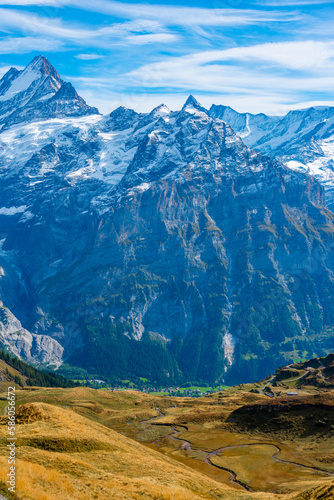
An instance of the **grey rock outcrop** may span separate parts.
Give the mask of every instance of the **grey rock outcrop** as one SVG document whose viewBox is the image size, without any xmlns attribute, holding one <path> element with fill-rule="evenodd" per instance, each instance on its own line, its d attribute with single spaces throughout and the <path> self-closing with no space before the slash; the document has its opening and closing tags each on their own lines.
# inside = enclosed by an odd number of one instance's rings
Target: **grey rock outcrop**
<svg viewBox="0 0 334 500">
<path fill-rule="evenodd" d="M 5 347 L 9 349 L 13 354 L 30 362 L 38 362 L 56 366 L 60 366 L 63 356 L 63 347 L 54 339 L 45 335 L 35 335 L 23 328 L 20 322 L 1 302 L 0 305 L 0 343 Z"/>
</svg>

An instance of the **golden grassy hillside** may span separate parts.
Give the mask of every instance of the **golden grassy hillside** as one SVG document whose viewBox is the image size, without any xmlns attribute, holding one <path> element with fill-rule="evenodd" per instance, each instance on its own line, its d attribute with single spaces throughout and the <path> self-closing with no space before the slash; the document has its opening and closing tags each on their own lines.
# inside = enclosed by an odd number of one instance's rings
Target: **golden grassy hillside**
<svg viewBox="0 0 334 500">
<path fill-rule="evenodd" d="M 18 464 L 17 498 L 38 500 L 111 499 L 143 499 L 194 500 L 202 498 L 213 499 L 269 499 L 277 497 L 263 493 L 252 495 L 236 491 L 184 466 L 169 457 L 154 451 L 100 424 L 91 421 L 70 410 L 39 402 L 20 406 L 17 413 Z M 5 444 L 7 417 L 2 417 L 0 423 L 1 454 L 0 463 L 0 473 L 3 481 L 8 469 Z"/>
<path fill-rule="evenodd" d="M 330 485 L 321 486 L 301 494 L 296 497 L 296 500 L 333 500 L 334 496 L 334 483 Z"/>
<path fill-rule="evenodd" d="M 289 500 L 328 500 L 332 498 L 334 473 L 334 423 L 332 419 L 333 392 L 328 391 L 315 395 L 313 389 L 308 395 L 291 398 L 283 397 L 269 398 L 262 394 L 253 392 L 255 384 L 233 388 L 202 398 L 174 398 L 145 394 L 134 391 L 109 391 L 84 388 L 23 388 L 17 391 L 17 433 L 18 479 L 16 500 L 127 499 L 185 500 L 189 499 L 264 500 L 282 499 Z M 3 486 L 8 471 L 6 442 L 7 432 L 7 416 L 0 418 L 0 476 Z M 0 415 L 6 413 L 5 393 L 0 395 Z"/>
</svg>

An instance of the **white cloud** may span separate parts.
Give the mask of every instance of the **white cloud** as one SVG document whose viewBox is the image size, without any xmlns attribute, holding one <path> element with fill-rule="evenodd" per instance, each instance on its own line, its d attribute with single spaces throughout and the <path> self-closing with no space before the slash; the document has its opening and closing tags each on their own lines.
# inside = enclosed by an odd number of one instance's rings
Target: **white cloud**
<svg viewBox="0 0 334 500">
<path fill-rule="evenodd" d="M 333 0 L 257 0 L 256 4 L 260 5 L 265 6 L 283 7 L 288 6 L 299 6 L 316 5 L 329 4 L 333 3 Z"/>
<path fill-rule="evenodd" d="M 230 25 L 235 26 L 256 24 L 269 22 L 282 21 L 287 20 L 287 14 L 274 13 L 248 9 L 234 9 L 186 7 L 180 6 L 150 4 L 139 4 L 101 0 L 95 0 L 93 4 L 90 0 L 69 0 L 69 2 L 79 8 L 115 15 L 127 18 L 140 18 L 155 19 L 166 25 L 192 25 L 219 26 Z"/>
<path fill-rule="evenodd" d="M 166 104 L 170 106 L 175 101 L 179 101 L 179 96 L 194 93 L 200 97 L 206 106 L 214 102 L 226 104 L 241 111 L 264 112 L 281 115 L 302 102 L 305 108 L 315 100 L 308 100 L 309 91 L 319 94 L 318 104 L 332 103 L 332 90 L 334 86 L 334 69 L 330 59 L 334 57 L 334 42 L 330 40 L 327 44 L 320 42 L 295 42 L 257 45 L 252 47 L 240 47 L 223 51 L 208 51 L 180 57 L 172 57 L 153 64 L 147 64 L 117 79 L 117 88 L 123 88 L 126 95 L 126 89 L 131 93 L 129 97 L 124 96 L 124 101 L 133 100 L 135 108 L 147 106 L 147 101 L 156 101 L 155 91 L 160 101 L 165 99 L 157 94 L 173 88 L 175 94 Z"/>
<path fill-rule="evenodd" d="M 119 17 L 125 19 L 154 19 L 165 25 L 172 26 L 237 26 L 263 24 L 270 22 L 282 22 L 296 19 L 296 14 L 273 12 L 265 12 L 257 10 L 248 9 L 218 8 L 206 8 L 150 4 L 139 4 L 120 2 L 109 0 L 71 0 L 0 0 L 0 5 L 7 6 L 33 6 L 59 8 L 67 6 L 79 9 L 96 12 Z"/>
<path fill-rule="evenodd" d="M 0 39 L 0 53 L 5 53 L 35 50 L 51 51 L 55 47 L 76 49 L 76 58 L 83 61 L 97 61 L 96 74 L 104 76 L 96 78 L 91 74 L 74 78 L 67 76 L 67 80 L 72 80 L 89 103 L 109 112 L 118 105 L 123 104 L 141 111 L 148 111 L 165 100 L 170 108 L 179 109 L 189 93 L 193 93 L 208 107 L 212 102 L 227 104 L 241 111 L 266 112 L 281 114 L 298 102 L 307 102 L 309 92 L 318 92 L 319 102 L 330 101 L 334 80 L 334 46 L 331 16 L 324 19 L 295 13 L 291 10 L 264 10 L 185 7 L 172 5 L 157 5 L 103 0 L 0 0 L 0 6 L 38 6 L 38 14 L 24 10 L 0 8 L 0 29 L 25 34 L 27 38 L 13 38 L 14 48 L 10 51 L 8 38 Z M 275 36 L 311 40 L 288 42 L 266 43 L 249 46 L 237 46 L 240 42 L 240 27 L 260 25 L 271 30 L 279 23 L 279 31 L 275 31 Z M 96 26 L 81 24 L 66 16 L 65 6 L 105 14 L 106 23 L 109 15 L 121 19 L 118 23 Z M 280 7 L 329 3 L 325 0 L 253 0 L 259 5 Z M 98 72 L 100 54 L 115 52 L 115 44 L 122 55 L 110 71 L 110 60 L 103 61 L 103 72 Z M 174 53 L 187 55 L 167 58 L 161 55 L 161 44 L 174 43 Z M 144 65 L 139 67 L 147 53 L 131 46 L 151 45 Z M 225 27 L 239 28 L 234 40 Z M 122 68 L 123 60 L 128 74 L 115 74 L 116 68 Z M 248 37 L 259 31 L 242 29 L 243 37 Z M 203 47 L 211 49 L 213 47 L 225 49 L 203 51 Z M 174 89 L 173 93 L 165 94 L 165 89 Z M 283 22 L 296 21 L 284 27 Z M 313 41 L 314 33 L 316 39 L 325 41 Z M 151 47 L 157 45 L 155 52 Z"/>
<path fill-rule="evenodd" d="M 9 0 L 0 0 L 0 5 L 7 6 L 38 6 L 42 7 L 49 6 L 63 6 L 67 3 L 61 0 Z"/>
<path fill-rule="evenodd" d="M 32 32 L 45 35 L 46 34 L 52 36 L 69 40 L 80 40 L 85 41 L 103 36 L 116 36 L 123 35 L 132 31 L 138 32 L 142 30 L 151 28 L 156 29 L 157 25 L 156 23 L 151 24 L 147 21 L 141 21 L 118 24 L 113 25 L 97 29 L 89 29 L 65 22 L 58 18 L 40 16 L 36 14 L 29 13 L 8 9 L 0 9 L 0 27 L 17 29 L 26 32 Z"/>
<path fill-rule="evenodd" d="M 94 30 L 76 29 L 74 27 L 65 25 L 61 20 L 49 17 L 43 17 L 36 14 L 28 13 L 21 11 L 6 9 L 0 9 L 0 27 L 11 28 L 26 33 L 32 33 L 42 35 L 46 35 L 69 40 L 88 39 L 86 38 L 94 37 Z"/>
<path fill-rule="evenodd" d="M 328 90 L 329 85 L 333 85 L 334 77 L 332 60 L 334 56 L 334 42 L 291 42 L 266 44 L 249 47 L 240 47 L 219 51 L 207 51 L 179 57 L 172 57 L 156 63 L 144 65 L 126 75 L 139 85 L 150 86 L 155 88 L 172 87 L 178 89 L 193 88 L 213 92 L 223 88 L 227 91 L 234 89 L 243 92 L 248 88 L 251 93 L 263 92 L 263 88 L 271 89 L 278 88 L 287 90 L 299 88 L 306 89 Z M 303 72 L 302 76 L 291 70 L 297 69 Z M 282 67 L 291 72 L 281 71 Z"/>
<path fill-rule="evenodd" d="M 32 51 L 40 51 L 42 46 L 43 51 L 52 52 L 63 50 L 64 48 L 63 44 L 60 41 L 51 39 L 36 37 L 22 37 L 18 38 L 12 37 L 7 37 L 0 40 L 0 54 L 19 54 L 28 53 Z"/>
<path fill-rule="evenodd" d="M 77 82 L 82 85 L 86 85 L 88 87 L 92 86 L 93 88 L 97 86 L 100 87 L 104 87 L 108 88 L 110 85 L 111 81 L 109 77 L 97 77 L 91 76 L 93 77 L 77 76 L 70 76 L 68 75 L 64 77 L 69 81 L 76 82 Z"/>
<path fill-rule="evenodd" d="M 221 51 L 213 51 L 207 52 L 193 56 L 198 62 L 204 64 L 222 61 L 245 61 L 254 60 L 279 65 L 287 68 L 303 70 L 322 66 L 329 64 L 334 55 L 334 41 L 323 42 L 309 41 L 301 42 L 283 42 L 269 43 L 245 47 L 238 47 Z"/>
<path fill-rule="evenodd" d="M 137 20 L 109 25 L 101 28 L 89 29 L 80 25 L 72 23 L 67 23 L 58 18 L 46 17 L 21 11 L 0 8 L 0 28 L 7 28 L 31 35 L 31 34 L 52 37 L 72 44 L 110 49 L 110 40 L 129 44 L 162 43 L 170 43 L 178 40 L 178 36 L 166 32 L 156 20 Z M 45 48 L 41 44 L 38 49 L 42 48 L 47 52 L 49 44 Z"/>
<path fill-rule="evenodd" d="M 86 61 L 93 60 L 97 60 L 105 57 L 105 56 L 97 54 L 79 54 L 75 56 L 77 59 L 84 60 L 88 60 Z"/>
<path fill-rule="evenodd" d="M 245 112 L 258 113 L 262 112 L 272 115 L 283 115 L 292 109 L 299 109 L 323 105 L 330 106 L 334 106 L 334 100 L 304 101 L 299 99 L 289 100 L 287 96 L 268 91 L 258 95 L 235 93 L 232 91 L 228 93 L 216 93 L 208 95 L 200 92 L 195 93 L 195 96 L 203 106 L 209 109 L 212 104 L 223 104 L 231 107 L 239 112 Z M 90 105 L 96 106 L 101 112 L 105 114 L 109 113 L 121 105 L 135 110 L 138 112 L 149 112 L 157 106 L 161 104 L 166 104 L 171 110 L 180 110 L 188 97 L 190 92 L 174 93 L 166 93 L 162 94 L 142 91 L 128 93 L 118 93 L 110 91 L 97 94 L 92 90 L 82 89 L 80 93 Z"/>
<path fill-rule="evenodd" d="M 134 35 L 127 37 L 126 40 L 129 44 L 138 45 L 142 45 L 152 43 L 171 43 L 177 41 L 179 38 L 179 36 L 171 34 L 165 33 L 153 33 L 155 34 Z"/>
<path fill-rule="evenodd" d="M 153 88 L 157 89 L 172 88 L 178 90 L 196 89 L 202 92 L 222 92 L 245 93 L 252 95 L 259 95 L 271 89 L 277 89 L 278 93 L 296 91 L 309 91 L 313 89 L 319 91 L 332 91 L 334 84 L 334 74 L 327 76 L 310 76 L 301 78 L 294 75 L 281 75 L 276 72 L 257 68 L 238 67 L 218 64 L 203 66 L 199 64 L 195 64 L 184 61 L 146 65 L 126 75 L 128 84 L 134 87 Z"/>
<path fill-rule="evenodd" d="M 173 88 L 175 93 L 184 95 L 190 92 L 230 95 L 233 103 L 238 95 L 238 103 L 243 99 L 249 104 L 255 103 L 276 104 L 291 103 L 303 100 L 310 90 L 324 93 L 323 100 L 330 99 L 334 85 L 334 68 L 330 58 L 334 56 L 334 42 L 330 40 L 327 44 L 320 42 L 296 42 L 256 45 L 252 47 L 240 47 L 223 51 L 207 51 L 179 57 L 171 57 L 156 63 L 146 64 L 126 74 L 109 77 L 104 73 L 103 77 L 65 77 L 76 83 L 81 93 L 84 91 L 93 93 L 98 87 L 107 97 L 112 87 L 127 95 L 125 99 L 145 102 L 149 93 L 160 93 Z"/>
</svg>

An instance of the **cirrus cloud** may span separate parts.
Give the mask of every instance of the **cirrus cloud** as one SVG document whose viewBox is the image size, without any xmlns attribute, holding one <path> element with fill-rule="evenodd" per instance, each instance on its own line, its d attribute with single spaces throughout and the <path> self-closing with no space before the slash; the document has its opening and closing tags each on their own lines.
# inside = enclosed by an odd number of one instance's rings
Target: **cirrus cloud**
<svg viewBox="0 0 334 500">
<path fill-rule="evenodd" d="M 154 19 L 167 26 L 241 26 L 280 22 L 285 22 L 295 20 L 299 17 L 295 13 L 263 11 L 256 9 L 211 8 L 176 5 L 146 4 L 121 2 L 109 0 L 70 0 L 0 0 L 0 5 L 5 6 L 33 6 L 57 9 L 67 7 L 96 12 L 125 19 Z"/>
<path fill-rule="evenodd" d="M 95 60 L 101 59 L 105 57 L 105 56 L 97 54 L 79 54 L 75 56 L 75 58 L 86 61 Z"/>
<path fill-rule="evenodd" d="M 42 46 L 44 51 L 53 52 L 65 50 L 67 49 L 61 41 L 48 38 L 35 37 L 31 37 L 7 37 L 3 39 L 0 39 L 0 54 L 22 54 L 29 53 L 33 51 L 39 51 Z"/>
</svg>

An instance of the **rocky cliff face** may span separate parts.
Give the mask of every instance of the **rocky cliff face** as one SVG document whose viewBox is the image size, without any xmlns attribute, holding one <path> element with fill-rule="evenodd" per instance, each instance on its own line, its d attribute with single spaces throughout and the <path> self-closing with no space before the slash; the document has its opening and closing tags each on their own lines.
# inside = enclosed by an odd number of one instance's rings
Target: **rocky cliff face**
<svg viewBox="0 0 334 500">
<path fill-rule="evenodd" d="M 306 352 L 320 354 L 333 347 L 331 334 L 326 330 L 334 321 L 334 310 L 331 297 L 334 292 L 334 214 L 326 208 L 323 189 L 318 182 L 248 148 L 225 121 L 213 117 L 191 96 L 181 111 L 172 112 L 163 104 L 148 114 L 139 114 L 121 107 L 106 117 L 94 114 L 73 119 L 73 111 L 81 101 L 72 87 L 63 85 L 54 95 L 62 90 L 74 99 L 76 105 L 61 110 L 61 118 L 53 119 L 60 107 L 51 107 L 51 116 L 6 127 L 0 134 L 1 243 L 0 265 L 3 269 L 0 286 L 2 300 L 32 335 L 55 341 L 48 351 L 50 361 L 61 354 L 66 363 L 106 377 L 146 376 L 154 380 L 189 380 L 238 382 L 262 377 L 277 366 Z M 34 360 L 43 360 L 36 349 Z M 0 85 L 8 87 L 8 75 Z"/>
<path fill-rule="evenodd" d="M 38 361 L 49 365 L 58 366 L 61 364 L 64 350 L 58 342 L 49 336 L 32 334 L 24 328 L 18 320 L 0 301 L 0 340 L 1 344 L 17 356 L 22 357 L 30 362 L 34 362 Z"/>
</svg>

